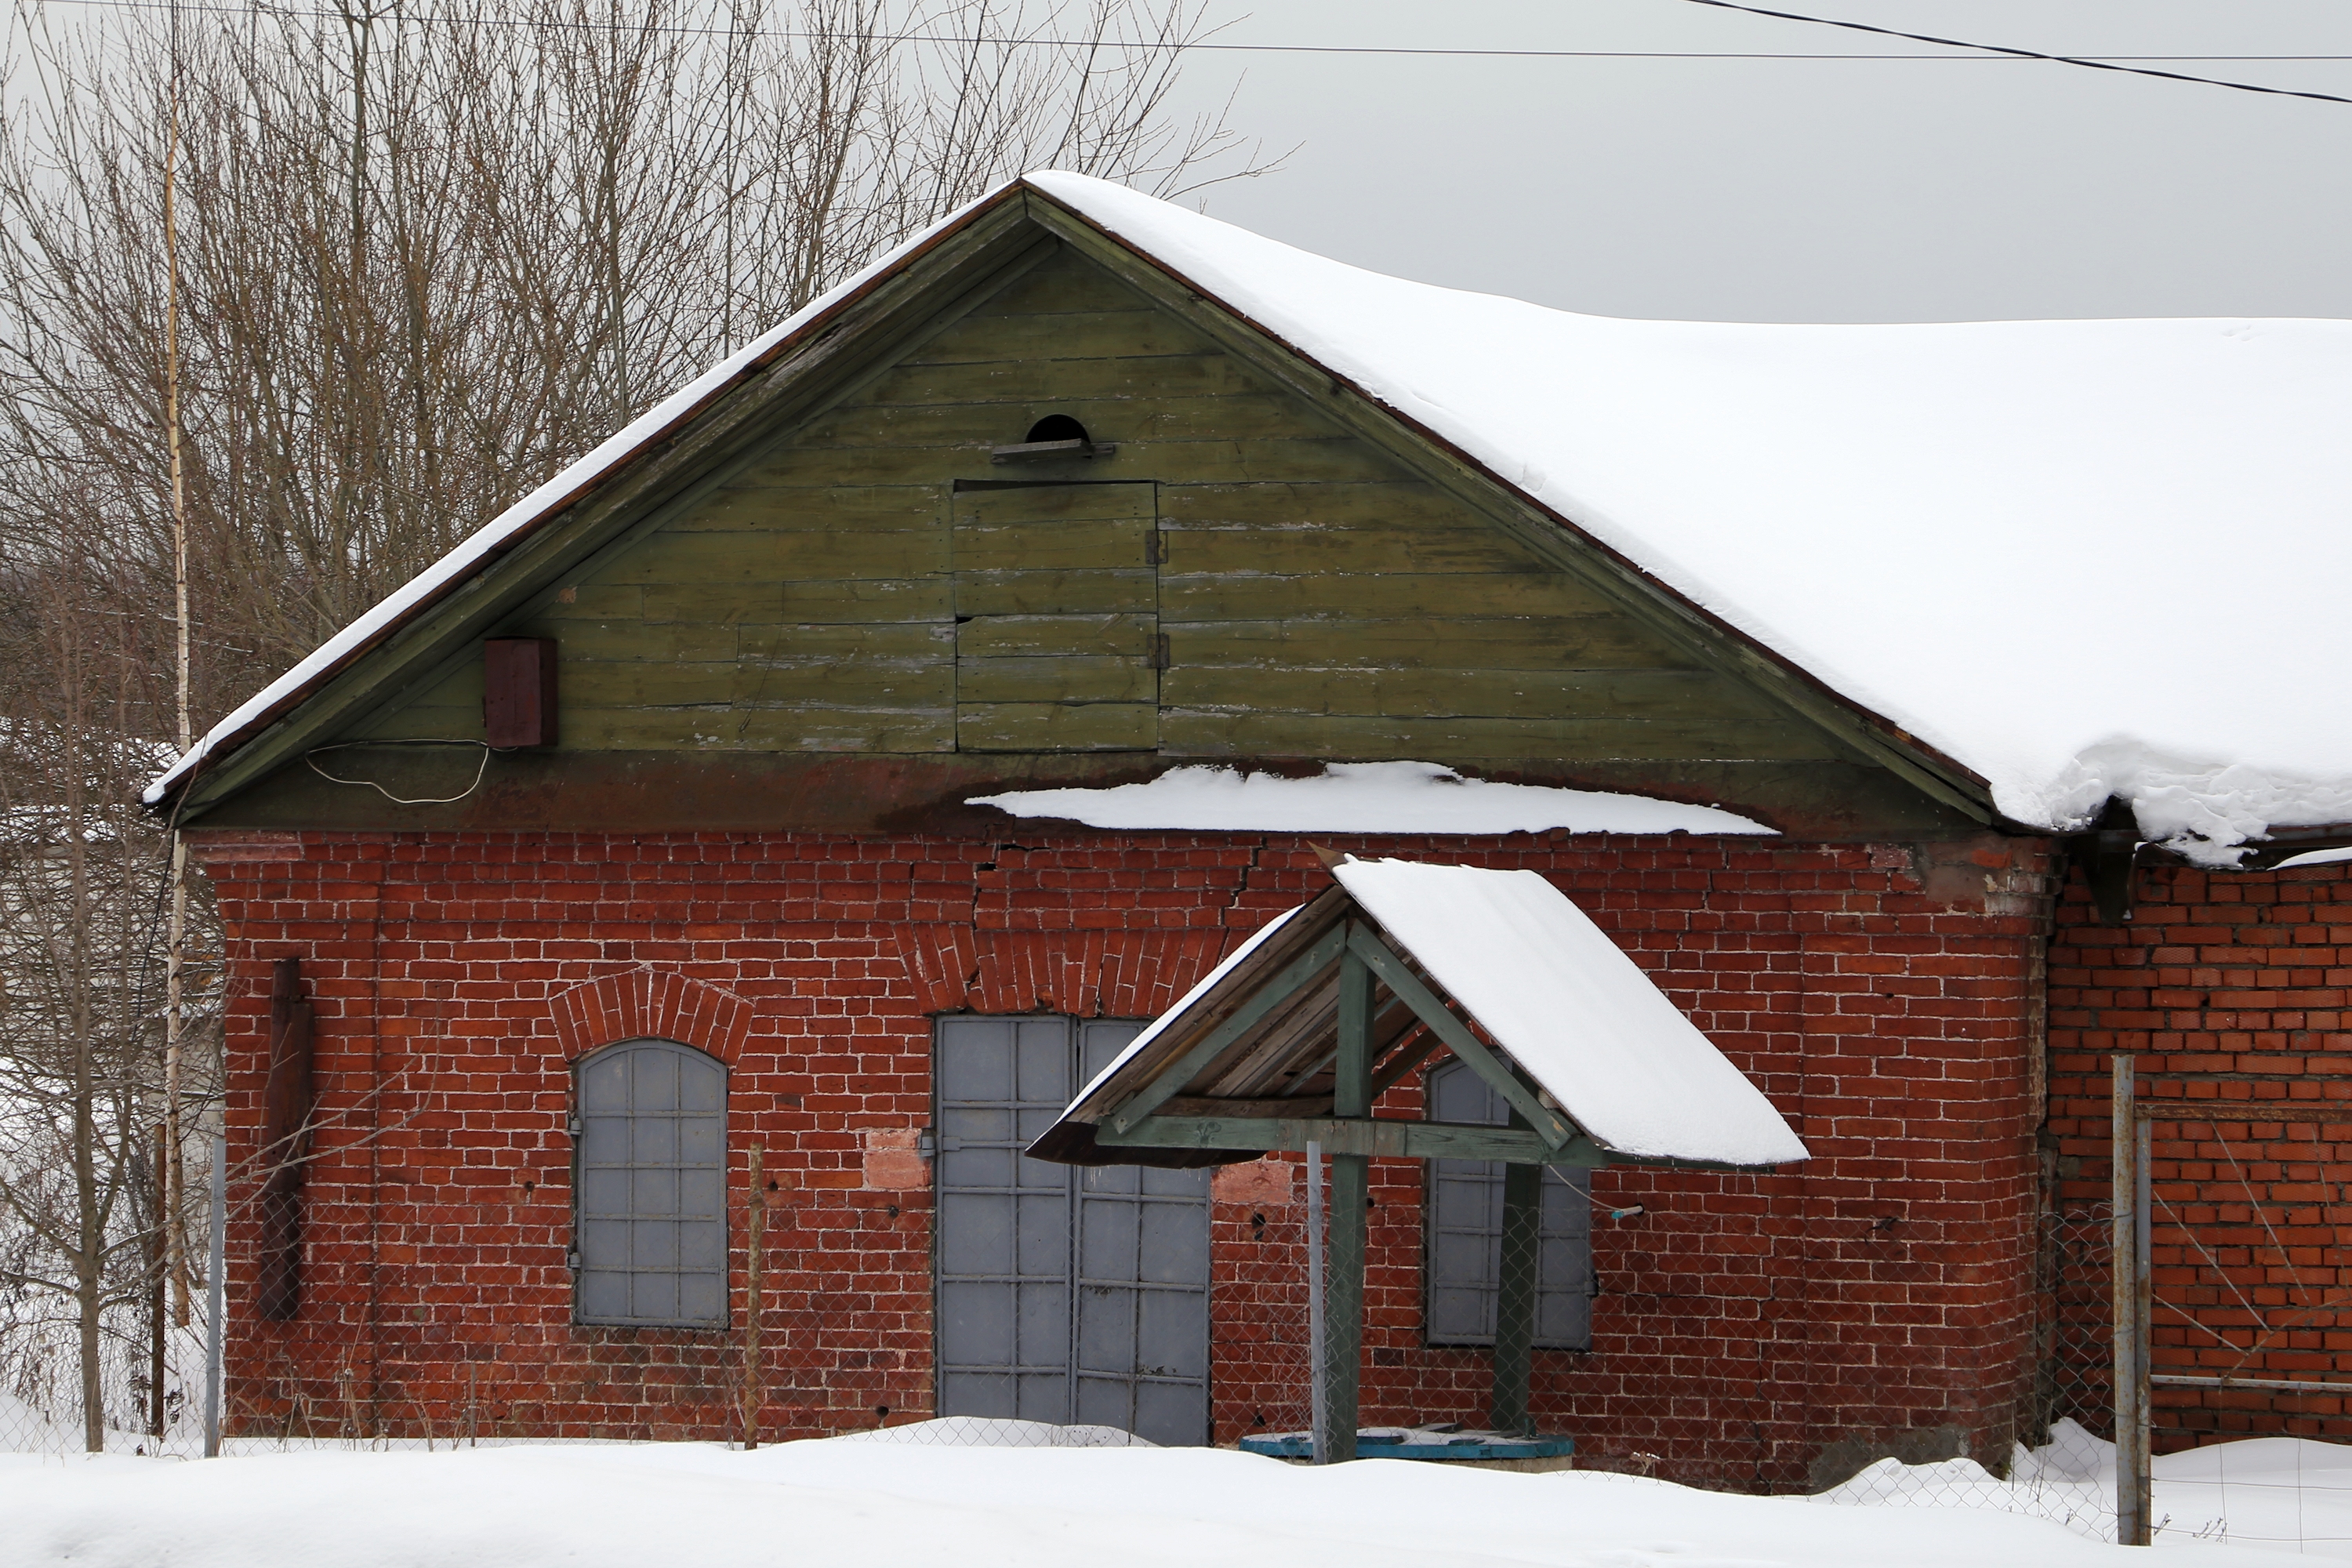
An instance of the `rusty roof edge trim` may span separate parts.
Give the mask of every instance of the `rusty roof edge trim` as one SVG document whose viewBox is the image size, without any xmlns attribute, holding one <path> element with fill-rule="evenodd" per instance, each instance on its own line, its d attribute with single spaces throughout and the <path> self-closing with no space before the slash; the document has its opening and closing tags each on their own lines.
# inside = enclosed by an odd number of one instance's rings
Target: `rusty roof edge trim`
<svg viewBox="0 0 2352 1568">
<path fill-rule="evenodd" d="M 1982 775 L 1833 687 L 1797 662 L 1743 631 L 1497 472 L 1487 463 L 1368 389 L 1155 255 L 1040 187 L 1027 186 L 1031 195 L 1144 262 L 1307 365 L 1319 375 L 1382 411 L 1405 429 L 1510 493 L 1607 561 L 1637 576 L 1723 637 L 1752 651 L 1844 710 L 1878 735 L 1910 751 L 1937 771 L 1976 785 L 1990 805 L 1990 784 Z"/>
<path fill-rule="evenodd" d="M 570 514 L 580 504 L 679 437 L 718 405 L 740 394 L 744 386 L 840 326 L 843 318 L 942 245 L 1003 206 L 1043 193 L 1021 178 L 1006 184 L 940 224 L 805 321 L 753 355 L 728 377 L 659 426 L 489 544 L 466 571 L 456 574 L 225 736 L 200 738 L 193 759 L 168 770 L 151 784 L 142 803 L 157 813 L 316 696 L 326 686 L 469 585 L 497 563 Z"/>
</svg>

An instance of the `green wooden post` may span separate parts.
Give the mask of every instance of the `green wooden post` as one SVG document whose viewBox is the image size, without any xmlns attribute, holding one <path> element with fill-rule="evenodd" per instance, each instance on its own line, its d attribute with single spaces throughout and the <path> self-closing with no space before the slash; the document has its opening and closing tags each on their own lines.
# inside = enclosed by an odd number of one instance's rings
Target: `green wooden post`
<svg viewBox="0 0 2352 1568">
<path fill-rule="evenodd" d="M 1342 1462 L 1356 1458 L 1369 1205 L 1369 1155 L 1335 1153 L 1332 1157 L 1325 1347 L 1329 1462 Z M 1372 975 L 1361 958 L 1351 951 L 1343 956 L 1339 972 L 1333 1114 L 1340 1118 L 1370 1115 Z"/>
<path fill-rule="evenodd" d="M 1533 1337 L 1538 1298 L 1543 1166 L 1509 1163 L 1504 1166 L 1503 1204 L 1496 1331 L 1493 1352 L 1492 1426 L 1506 1434 L 1533 1430 L 1529 1411 Z"/>
</svg>

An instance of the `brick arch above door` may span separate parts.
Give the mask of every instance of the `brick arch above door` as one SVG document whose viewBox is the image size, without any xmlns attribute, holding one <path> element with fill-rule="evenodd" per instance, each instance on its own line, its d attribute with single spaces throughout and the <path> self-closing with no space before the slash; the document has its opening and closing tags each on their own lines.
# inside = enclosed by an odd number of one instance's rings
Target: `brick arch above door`
<svg viewBox="0 0 2352 1568">
<path fill-rule="evenodd" d="M 576 985 L 550 999 L 554 1027 L 567 1062 L 577 1059 L 603 1047 L 625 1039 L 646 1037 L 673 1040 L 701 1051 L 731 1067 L 738 1058 L 751 1023 L 753 1005 L 735 994 L 678 973 L 646 965 Z"/>
</svg>

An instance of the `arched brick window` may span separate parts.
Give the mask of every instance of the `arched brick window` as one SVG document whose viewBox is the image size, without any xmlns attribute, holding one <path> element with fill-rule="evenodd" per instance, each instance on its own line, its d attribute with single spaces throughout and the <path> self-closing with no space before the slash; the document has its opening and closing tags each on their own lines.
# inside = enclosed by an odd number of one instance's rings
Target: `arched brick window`
<svg viewBox="0 0 2352 1568">
<path fill-rule="evenodd" d="M 723 1328 L 727 1323 L 725 1183 L 727 1068 L 716 1058 L 674 1041 L 641 1037 L 609 1046 L 580 1060 L 576 1069 L 575 1216 L 575 1318 L 591 1324 Z"/>
</svg>

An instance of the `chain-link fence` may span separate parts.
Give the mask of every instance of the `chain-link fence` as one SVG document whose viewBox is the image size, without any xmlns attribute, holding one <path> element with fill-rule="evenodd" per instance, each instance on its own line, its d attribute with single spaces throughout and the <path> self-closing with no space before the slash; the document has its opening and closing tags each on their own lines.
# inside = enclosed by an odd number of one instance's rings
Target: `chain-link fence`
<svg viewBox="0 0 2352 1568">
<path fill-rule="evenodd" d="M 129 1140 L 95 1157 L 86 1184 L 68 1162 L 59 1168 L 26 1162 L 12 1187 L 6 1267 L 0 1270 L 0 1452 L 75 1452 L 95 1447 L 121 1453 L 193 1455 L 203 1451 L 208 1307 L 203 1226 L 211 1205 L 202 1156 L 189 1174 L 179 1248 L 170 1245 L 159 1129 L 143 1140 Z M 84 1191 L 98 1193 L 100 1202 L 83 1202 Z"/>
<path fill-rule="evenodd" d="M 2095 1538 L 2114 1539 L 2107 1213 L 2048 1215 L 2039 1223 L 2032 1384 L 2014 1390 L 1968 1364 L 1958 1339 L 1943 1350 L 1864 1331 L 1824 1344 L 1806 1304 L 1836 1296 L 1825 1281 L 1858 1260 L 1890 1279 L 1919 1268 L 1878 1230 L 1816 1215 L 1771 1177 L 1618 1169 L 1546 1175 L 1529 1215 L 1514 1226 L 1501 1167 L 1465 1162 L 1375 1163 L 1360 1373 L 1360 1455 L 1458 1460 L 1513 1469 L 1599 1468 L 1731 1492 L 1810 1492 L 1833 1503 L 1995 1508 L 2057 1520 Z M 1296 1166 L 1244 1205 L 1222 1205 L 1216 1363 L 1232 1395 L 1219 1398 L 1219 1440 L 1304 1459 L 1315 1453 L 1308 1257 L 1313 1184 Z M 1980 1396 L 1998 1452 L 1959 1426 L 1906 1418 L 1901 1359 Z M 1824 1429 L 1848 1416 L 1822 1397 L 1861 1372 L 1880 1379 L 1880 1435 L 1840 1447 Z M 1511 1370 L 1509 1322 L 1521 1321 L 1524 1373 Z"/>
<path fill-rule="evenodd" d="M 903 1186 L 842 1185 L 769 1154 L 753 1186 L 750 1148 L 736 1152 L 716 1258 L 713 1326 L 589 1322 L 579 1237 L 589 1192 L 511 1173 L 492 1194 L 409 1193 L 390 1151 L 430 1136 L 430 1107 L 397 1118 L 398 1141 L 361 1127 L 324 1125 L 304 1181 L 247 1157 L 226 1173 L 223 1426 L 228 1449 L 308 1444 L 792 1438 L 970 1416 L 927 1430 L 933 1441 L 969 1441 L 1005 1418 L 1183 1436 L 1223 1445 L 1311 1435 L 1316 1403 L 1314 1211 L 1304 1161 L 1281 1155 L 1217 1173 L 1015 1165 L 988 1267 L 973 1266 L 969 1215 L 942 1213 L 932 1163 L 909 1148 Z M 1967 1451 L 1957 1428 L 1834 1457 L 1835 1474 L 1805 1468 L 1830 1421 L 1814 1392 L 1855 1353 L 1810 1336 L 1803 1280 L 1860 1256 L 1889 1279 L 1913 1267 L 1864 1226 L 1824 1226 L 1759 1176 L 1618 1170 L 1545 1175 L 1530 1222 L 1514 1228 L 1503 1170 L 1478 1163 L 1377 1161 L 1370 1164 L 1358 1381 L 1361 1452 L 1437 1447 L 1528 1469 L 1568 1463 L 1731 1490 L 1916 1493 L 1925 1477 L 1885 1478 L 1885 1461 L 2001 1466 L 2006 1455 Z M 105 1446 L 121 1451 L 200 1452 L 205 1365 L 202 1246 L 188 1321 L 166 1316 L 163 1437 L 153 1432 L 152 1295 L 124 1292 L 104 1335 Z M 2045 1321 L 2029 1446 L 2065 1416 L 2100 1434 L 2107 1404 L 2102 1331 L 2105 1220 L 2096 1215 L 2044 1229 Z M 85 1447 L 69 1319 L 17 1320 L 1 1446 L 58 1452 Z M 1152 1232 L 1202 1223 L 1205 1277 L 1153 1280 Z M 940 1283 L 967 1277 L 1006 1303 L 968 1354 L 955 1348 L 973 1312 Z M 755 1219 L 760 1237 L 758 1323 L 746 1310 Z M 1568 1438 L 1573 1454 L 1495 1446 Z M 1062 1279 L 1031 1254 L 1068 1248 Z"/>
<path fill-rule="evenodd" d="M 449 1095 L 363 1125 L 323 1122 L 300 1181 L 248 1155 L 226 1174 L 224 1447 L 423 1446 L 558 1440 L 774 1440 L 887 1429 L 910 1441 L 997 1443 L 1034 1421 L 1056 1443 L 1119 1443 L 1137 1432 L 1311 1458 L 1318 1392 L 1316 1237 L 1332 1264 L 1328 1176 L 1318 1212 L 1303 1160 L 1283 1155 L 1211 1172 L 1054 1167 L 1018 1158 L 1023 1129 L 951 1151 L 897 1139 L 844 1170 L 747 1144 L 729 1152 L 713 1228 L 698 1239 L 680 1219 L 630 1257 L 634 1284 L 673 1291 L 646 1319 L 684 1315 L 698 1272 L 711 1323 L 596 1321 L 590 1166 L 485 1161 L 441 1133 Z M 1832 1503 L 1995 1508 L 2048 1517 L 2106 1540 L 2116 1534 L 2114 1209 L 2094 1205 L 2042 1215 L 2013 1250 L 2035 1270 L 2029 1374 L 2011 1387 L 1932 1321 L 1885 1332 L 1941 1275 L 1923 1253 L 1988 1237 L 1906 1237 L 1906 1224 L 1824 1209 L 1775 1176 L 1622 1168 L 1545 1174 L 1529 1197 L 1496 1165 L 1378 1160 L 1369 1165 L 1357 1369 L 1359 1452 L 1524 1468 L 1606 1469 L 1729 1491 L 1809 1493 Z M 2154 1531 L 2339 1551 L 2352 1537 L 2352 1471 L 2333 1459 L 2352 1419 L 2334 1376 L 2352 1305 L 2336 1233 L 2352 1178 L 2321 1123 L 2156 1116 L 2151 1175 Z M 207 1273 L 201 1238 L 190 1250 L 186 1316 L 154 1247 L 129 1246 L 100 1321 L 99 1394 L 109 1450 L 186 1455 L 203 1451 Z M 69 1300 L 17 1295 L 5 1321 L 0 1447 L 68 1453 L 84 1447 L 79 1328 Z M 950 1192 L 937 1163 L 947 1153 L 1005 1157 L 1001 1181 L 984 1162 Z M 1918 1417 L 1930 1398 L 1977 1402 L 1943 1423 Z M 1841 1323 L 1839 1312 L 1865 1297 L 1900 1309 Z M 981 1215 L 950 1206 L 972 1194 L 1003 1200 Z"/>
<path fill-rule="evenodd" d="M 2147 1363 L 2154 1527 L 2211 1538 L 2352 1556 L 2352 1270 L 2341 1228 L 2352 1215 L 2352 1110 L 2332 1121 L 2309 1103 L 2183 1100 L 2163 1094 L 2137 1101 L 2147 1208 Z"/>
</svg>

